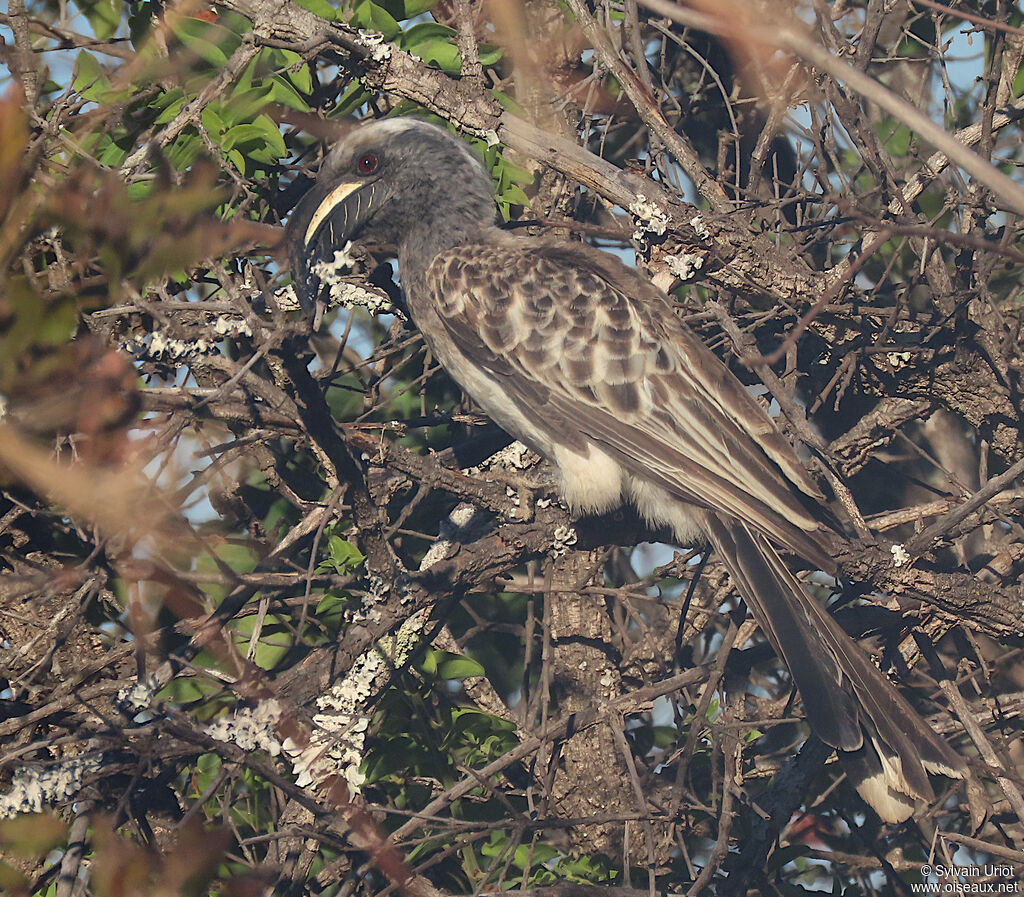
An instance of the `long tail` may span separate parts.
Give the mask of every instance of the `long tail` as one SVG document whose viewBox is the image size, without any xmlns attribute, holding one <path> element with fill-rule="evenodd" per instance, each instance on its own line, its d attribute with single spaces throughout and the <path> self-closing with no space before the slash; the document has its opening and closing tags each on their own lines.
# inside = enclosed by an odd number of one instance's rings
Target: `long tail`
<svg viewBox="0 0 1024 897">
<path fill-rule="evenodd" d="M 765 538 L 734 518 L 706 511 L 703 526 L 759 626 L 788 667 L 801 694 L 810 725 L 817 736 L 836 749 L 850 779 L 862 797 L 886 822 L 902 822 L 913 813 L 916 801 L 935 799 L 927 772 L 962 778 L 966 772 L 963 760 L 924 723 L 913 708 L 871 662 L 858 645 L 808 593 Z"/>
</svg>

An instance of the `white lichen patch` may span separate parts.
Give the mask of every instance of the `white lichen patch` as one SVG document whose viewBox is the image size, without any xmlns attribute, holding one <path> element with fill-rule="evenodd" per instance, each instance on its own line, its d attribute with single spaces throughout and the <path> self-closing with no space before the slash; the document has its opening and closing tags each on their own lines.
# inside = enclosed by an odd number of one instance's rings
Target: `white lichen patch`
<svg viewBox="0 0 1024 897">
<path fill-rule="evenodd" d="M 478 476 L 497 469 L 526 471 L 536 466 L 542 460 L 538 455 L 521 442 L 516 441 L 496 452 L 477 465 L 464 469 L 468 476 Z"/>
<path fill-rule="evenodd" d="M 633 240 L 639 243 L 645 242 L 649 235 L 660 236 L 665 235 L 670 217 L 656 204 L 648 200 L 645 194 L 637 193 L 635 201 L 627 208 L 634 220 L 635 229 L 633 233 Z"/>
<path fill-rule="evenodd" d="M 134 686 L 120 690 L 116 697 L 116 705 L 128 713 L 137 713 L 149 709 L 153 703 L 158 689 L 156 683 L 149 680 L 140 680 Z"/>
<path fill-rule="evenodd" d="M 274 295 L 274 300 L 281 311 L 289 312 L 301 309 L 301 304 L 295 291 L 294 285 L 290 284 L 277 291 Z"/>
<path fill-rule="evenodd" d="M 394 636 L 383 637 L 376 646 L 358 659 L 345 677 L 317 700 L 319 711 L 312 719 L 316 727 L 306 747 L 301 750 L 289 740 L 284 745 L 285 752 L 292 756 L 297 785 L 301 787 L 315 786 L 329 776 L 339 775 L 345 779 L 353 793 L 359 792 L 365 778 L 360 771 L 369 719 L 365 712 L 367 701 L 387 679 L 393 670 L 404 665 L 420 642 L 429 617 L 429 609 L 424 609 L 409 617 Z"/>
<path fill-rule="evenodd" d="M 353 243 L 349 240 L 342 249 L 334 251 L 331 259 L 327 259 L 316 262 L 311 269 L 313 274 L 329 287 L 328 306 L 335 307 L 353 308 L 358 307 L 366 308 L 371 314 L 396 313 L 392 303 L 384 291 L 369 289 L 361 284 L 344 279 L 356 265 L 356 260 L 352 254 Z"/>
<path fill-rule="evenodd" d="M 226 337 L 252 337 L 252 330 L 248 322 L 243 317 L 235 315 L 219 315 L 208 322 L 210 335 L 189 339 L 185 339 L 172 336 L 163 329 L 158 328 L 144 335 L 135 337 L 122 343 L 121 349 L 136 357 L 167 361 L 177 361 L 218 352 L 218 341 Z"/>
<path fill-rule="evenodd" d="M 902 544 L 893 544 L 890 548 L 890 552 L 892 556 L 894 566 L 898 568 L 906 565 L 912 560 L 910 555 Z"/>
<path fill-rule="evenodd" d="M 329 305 L 347 308 L 363 307 L 372 315 L 396 313 L 389 298 L 383 292 L 368 289 L 358 284 L 342 281 L 331 284 L 329 295 Z"/>
<path fill-rule="evenodd" d="M 276 698 L 260 702 L 255 708 L 240 708 L 231 716 L 219 718 L 205 728 L 206 734 L 218 741 L 234 744 L 246 751 L 263 750 L 276 757 L 282 750 L 282 745 L 278 739 L 275 727 L 282 715 L 282 709 Z"/>
<path fill-rule="evenodd" d="M 894 371 L 898 371 L 908 365 L 911 361 L 913 357 L 912 353 L 908 352 L 890 352 L 885 356 Z"/>
<path fill-rule="evenodd" d="M 216 350 L 216 341 L 205 337 L 189 340 L 172 337 L 161 330 L 151 332 L 147 353 L 151 357 L 172 360 L 200 355 L 210 354 Z"/>
<path fill-rule="evenodd" d="M 382 63 L 390 58 L 392 47 L 387 42 L 382 34 L 368 29 L 359 29 L 358 34 L 360 39 L 365 47 L 370 50 L 370 56 L 373 61 L 377 63 Z"/>
<path fill-rule="evenodd" d="M 52 766 L 24 766 L 14 772 L 11 788 L 6 794 L 0 796 L 0 818 L 10 818 L 21 813 L 38 813 L 50 805 L 71 799 L 82 789 L 85 774 L 101 769 L 102 756 L 70 758 Z"/>
<path fill-rule="evenodd" d="M 440 537 L 432 543 L 430 547 L 424 555 L 421 565 L 421 569 L 427 569 L 446 559 L 452 554 L 455 549 L 455 544 L 451 539 Z"/>
<path fill-rule="evenodd" d="M 707 240 L 711 238 L 711 232 L 701 215 L 695 215 L 689 222 L 695 233 L 700 239 Z"/>
<path fill-rule="evenodd" d="M 520 470 L 525 470 L 533 466 L 538 458 L 521 442 L 517 441 L 512 443 L 490 457 L 487 462 L 489 467 L 498 466 Z"/>
<path fill-rule="evenodd" d="M 221 315 L 213 320 L 213 328 L 214 332 L 221 336 L 240 336 L 251 337 L 253 333 L 248 321 L 241 317 L 225 315 Z"/>
<path fill-rule="evenodd" d="M 457 506 L 440 525 L 437 539 L 428 549 L 420 563 L 420 571 L 426 570 L 452 555 L 459 545 L 486 523 L 488 518 L 470 503 L 464 502 Z"/>
<path fill-rule="evenodd" d="M 326 283 L 333 283 L 353 269 L 356 261 L 351 252 L 354 243 L 348 241 L 342 249 L 334 251 L 332 258 L 319 260 L 311 268 L 312 273 Z"/>
<path fill-rule="evenodd" d="M 704 257 L 697 253 L 684 253 L 676 255 L 665 255 L 664 260 L 670 272 L 683 282 L 693 279 L 702 268 L 704 263 Z"/>
<path fill-rule="evenodd" d="M 368 577 L 368 583 L 369 587 L 364 595 L 363 600 L 364 606 L 371 605 L 376 605 L 384 601 L 390 593 L 390 587 L 388 582 L 381 577 L 371 573 Z"/>
<path fill-rule="evenodd" d="M 568 526 L 559 526 L 554 530 L 551 554 L 556 558 L 566 554 L 578 541 L 578 534 L 574 527 Z"/>
</svg>

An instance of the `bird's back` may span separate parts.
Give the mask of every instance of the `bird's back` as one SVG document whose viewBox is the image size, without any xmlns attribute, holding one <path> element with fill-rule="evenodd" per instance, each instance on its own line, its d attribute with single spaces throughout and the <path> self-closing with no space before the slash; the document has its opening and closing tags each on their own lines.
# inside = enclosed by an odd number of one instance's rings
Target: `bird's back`
<svg viewBox="0 0 1024 897">
<path fill-rule="evenodd" d="M 760 405 L 716 356 L 681 322 L 667 296 L 615 257 L 583 245 L 507 237 L 447 249 L 436 256 L 422 278 L 423 296 L 409 295 L 412 316 L 431 315 L 430 327 L 417 320 L 424 333 L 434 333 L 433 350 L 484 410 L 504 427 L 558 464 L 558 447 L 582 457 L 598 448 L 622 468 L 622 490 L 629 495 L 634 479 L 642 488 L 633 497 L 656 523 L 674 523 L 656 510 L 660 501 L 685 502 L 745 519 L 774 541 L 819 564 L 831 565 L 823 527 L 799 494 L 818 499 L 818 491 L 792 449 Z"/>
</svg>

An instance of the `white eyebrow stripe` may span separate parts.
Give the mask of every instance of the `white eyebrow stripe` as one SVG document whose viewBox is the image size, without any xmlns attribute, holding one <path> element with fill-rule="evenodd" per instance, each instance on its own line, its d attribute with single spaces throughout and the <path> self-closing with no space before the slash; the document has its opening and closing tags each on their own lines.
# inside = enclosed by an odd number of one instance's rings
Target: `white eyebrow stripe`
<svg viewBox="0 0 1024 897">
<path fill-rule="evenodd" d="M 333 210 L 339 204 L 353 192 L 363 186 L 363 182 L 347 182 L 339 185 L 327 195 L 317 208 L 312 217 L 304 236 L 303 245 L 308 246 L 312 238 L 324 220 Z"/>
</svg>

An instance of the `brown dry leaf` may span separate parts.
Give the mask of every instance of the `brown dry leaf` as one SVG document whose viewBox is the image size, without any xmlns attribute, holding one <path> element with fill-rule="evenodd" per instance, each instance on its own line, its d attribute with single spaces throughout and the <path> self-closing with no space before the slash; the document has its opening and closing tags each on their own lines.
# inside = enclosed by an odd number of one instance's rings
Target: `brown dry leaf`
<svg viewBox="0 0 1024 897">
<path fill-rule="evenodd" d="M 156 854 L 139 845 L 134 844 L 118 836 L 109 819 L 99 818 L 95 824 L 93 838 L 95 854 L 91 867 L 91 883 L 98 897 L 134 897 L 145 894 L 151 894 L 151 883 L 159 864 Z"/>
<path fill-rule="evenodd" d="M 317 138 L 327 144 L 333 145 L 361 123 L 357 120 L 352 118 L 329 120 L 308 112 L 304 112 L 280 105 L 273 105 L 264 110 L 280 123 L 293 126 Z"/>
<path fill-rule="evenodd" d="M 94 835 L 95 855 L 92 864 L 92 884 L 99 897 L 191 897 L 212 892 L 211 885 L 216 879 L 218 870 L 233 839 L 229 831 L 222 828 L 208 829 L 197 819 L 189 820 L 179 828 L 175 845 L 162 853 L 139 845 L 118 834 L 109 818 L 101 818 L 96 821 Z"/>
<path fill-rule="evenodd" d="M 0 481 L 16 479 L 64 510 L 78 521 L 96 526 L 105 537 L 126 541 L 129 545 L 153 537 L 168 539 L 181 528 L 177 510 L 166 498 L 163 492 L 145 477 L 140 467 L 129 463 L 111 467 L 102 467 L 81 461 L 71 462 L 55 458 L 50 451 L 31 441 L 12 425 L 0 424 Z"/>
<path fill-rule="evenodd" d="M 162 884 L 173 893 L 207 893 L 206 885 L 214 877 L 227 849 L 233 840 L 230 832 L 223 828 L 210 830 L 205 828 L 200 820 L 192 817 L 177 831 L 177 842 L 173 850 L 165 857 Z"/>
<path fill-rule="evenodd" d="M 747 0 L 687 0 L 681 5 L 690 7 L 715 20 L 719 26 L 714 32 L 726 47 L 733 60 L 737 75 L 742 81 L 748 95 L 764 97 L 773 95 L 772 87 L 783 83 L 793 64 L 792 57 L 779 51 L 778 46 L 771 42 L 770 18 L 766 23 L 766 14 L 779 18 L 786 18 L 792 15 L 791 10 L 776 3 L 768 10 Z"/>
<path fill-rule="evenodd" d="M 28 122 L 23 108 L 24 96 L 19 86 L 14 83 L 0 100 L 0 184 L 4 185 L 0 193 L 0 221 L 5 217 L 12 201 L 19 191 L 24 172 L 23 164 L 28 143 Z"/>
<path fill-rule="evenodd" d="M 75 434 L 78 453 L 88 462 L 101 465 L 123 463 L 129 459 L 132 449 L 127 437 L 127 429 L 139 410 L 138 374 L 127 355 L 109 348 L 102 338 L 94 334 L 85 334 L 64 345 L 39 355 L 23 371 L 9 379 L 7 386 L 11 419 L 29 436 L 47 440 L 60 435 Z"/>
<path fill-rule="evenodd" d="M 42 856 L 55 847 L 63 842 L 67 834 L 67 825 L 55 815 L 48 813 L 23 814 L 12 818 L 0 820 L 0 845 L 5 850 L 21 856 Z"/>
<path fill-rule="evenodd" d="M 524 4 L 521 0 L 485 0 L 487 13 L 495 28 L 494 33 L 485 36 L 503 48 L 511 61 L 516 78 L 517 98 L 534 121 L 565 132 L 565 124 L 561 117 L 552 115 L 552 110 L 560 106 L 560 100 L 567 94 L 578 94 L 579 103 L 591 90 L 590 75 L 581 69 L 580 54 L 587 46 L 577 25 L 567 24 L 563 10 L 555 3 Z"/>
</svg>

